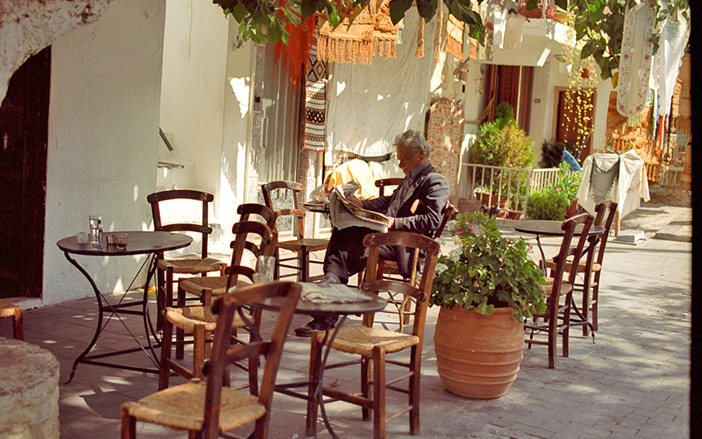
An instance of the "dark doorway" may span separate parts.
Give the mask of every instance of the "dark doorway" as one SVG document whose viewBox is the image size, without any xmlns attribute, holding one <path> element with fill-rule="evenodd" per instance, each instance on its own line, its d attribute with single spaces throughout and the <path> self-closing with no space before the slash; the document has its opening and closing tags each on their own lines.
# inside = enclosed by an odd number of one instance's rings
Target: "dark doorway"
<svg viewBox="0 0 702 439">
<path fill-rule="evenodd" d="M 556 133 L 556 141 L 562 142 L 568 145 L 569 150 L 582 164 L 582 160 L 590 154 L 590 148 L 592 133 L 594 115 L 595 95 L 594 91 L 587 92 L 583 90 L 561 89 L 557 89 L 558 95 L 558 99 Z"/>
<path fill-rule="evenodd" d="M 10 80 L 8 91 L 0 107 L 0 207 L 0 297 L 41 297 L 42 292 L 47 153 L 51 52 L 49 47 L 28 59 L 14 74 Z"/>
</svg>

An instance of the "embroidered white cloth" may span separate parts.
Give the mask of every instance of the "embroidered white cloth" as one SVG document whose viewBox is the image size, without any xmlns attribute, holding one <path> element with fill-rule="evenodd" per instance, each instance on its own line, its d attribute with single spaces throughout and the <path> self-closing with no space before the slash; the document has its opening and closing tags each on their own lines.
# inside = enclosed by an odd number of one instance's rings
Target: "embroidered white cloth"
<svg viewBox="0 0 702 439">
<path fill-rule="evenodd" d="M 301 282 L 299 283 L 302 287 L 301 296 L 301 300 L 313 303 L 350 303 L 365 302 L 371 299 L 368 295 L 362 293 L 357 289 L 342 284 Z"/>
<path fill-rule="evenodd" d="M 607 194 L 603 194 L 606 198 L 618 203 L 617 209 L 620 214 L 620 218 L 624 218 L 629 213 L 635 210 L 640 206 L 641 200 L 648 201 L 650 197 L 644 161 L 638 156 L 633 149 L 621 155 L 618 180 Z M 594 167 L 593 161 L 596 161 L 597 167 L 603 171 L 607 171 L 617 164 L 620 157 L 618 154 L 595 153 L 588 156 L 584 161 L 582 168 L 582 180 L 577 194 L 578 202 L 587 212 L 594 214 L 596 202 L 591 196 L 590 177 Z"/>
<path fill-rule="evenodd" d="M 420 58 L 415 57 L 416 46 L 405 32 L 403 44 L 397 44 L 397 59 L 375 57 L 371 65 L 335 63 L 328 83 L 327 130 L 327 151 L 348 151 L 366 157 L 381 156 L 395 151 L 392 142 L 396 136 L 408 129 L 423 130 L 428 102 L 428 93 L 432 71 L 432 57 L 427 56 Z M 417 29 L 418 14 L 408 14 L 405 18 L 405 29 Z M 436 19 L 425 24 L 425 34 L 433 35 Z M 430 54 L 433 50 L 433 41 L 426 39 L 426 52 Z"/>
</svg>

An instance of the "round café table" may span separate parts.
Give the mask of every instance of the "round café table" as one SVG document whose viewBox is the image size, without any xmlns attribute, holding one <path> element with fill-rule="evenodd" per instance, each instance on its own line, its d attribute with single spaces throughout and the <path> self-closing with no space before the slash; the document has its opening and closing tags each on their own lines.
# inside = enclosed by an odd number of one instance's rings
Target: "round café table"
<svg viewBox="0 0 702 439">
<path fill-rule="evenodd" d="M 317 379 L 313 381 L 298 382 L 275 385 L 275 391 L 295 397 L 314 402 L 319 406 L 324 424 L 332 437 L 338 439 L 329 422 L 324 405 L 323 394 L 323 376 L 329 354 L 334 340 L 339 330 L 344 324 L 349 315 L 361 315 L 373 313 L 383 310 L 387 304 L 387 300 L 371 294 L 360 293 L 359 290 L 340 284 L 333 287 L 350 289 L 351 294 L 360 294 L 365 296 L 365 300 L 361 301 L 338 303 L 331 302 L 325 303 L 318 303 L 305 300 L 301 298 L 298 302 L 295 313 L 319 317 L 334 316 L 339 316 L 340 318 L 334 328 L 326 330 L 322 345 L 326 345 L 326 349 L 317 351 L 318 356 L 315 362 L 319 367 L 315 375 Z M 264 309 L 274 311 L 280 310 L 282 298 L 269 298 L 253 305 Z M 291 389 L 297 387 L 315 388 L 311 396 Z M 303 295 L 306 287 L 314 286 L 319 284 L 300 282 L 303 287 Z M 313 434 L 316 438 L 316 428 Z"/>
<path fill-rule="evenodd" d="M 68 383 L 73 379 L 78 364 L 82 363 L 158 374 L 158 359 L 151 341 L 152 336 L 158 342 L 148 311 L 148 287 L 156 271 L 157 255 L 162 252 L 184 248 L 192 243 L 192 238 L 186 235 L 160 231 L 130 231 L 126 232 L 106 232 L 99 246 L 89 243 L 79 244 L 75 235 L 58 240 L 57 245 L 64 253 L 66 259 L 84 275 L 92 287 L 97 300 L 98 310 L 98 320 L 92 340 L 87 347 L 74 361 Z M 127 302 L 123 300 L 129 289 L 129 287 L 116 305 L 109 302 L 85 268 L 80 265 L 72 255 L 81 255 L 99 257 L 109 257 L 143 255 L 148 256 L 132 281 L 131 286 L 143 268 L 148 266 L 141 300 Z M 92 355 L 88 355 L 93 348 L 106 325 L 102 325 L 106 310 L 110 313 L 107 318 L 107 322 L 116 316 L 130 335 L 137 343 L 139 347 Z M 154 365 L 156 369 L 105 362 L 103 358 L 126 354 L 143 350 Z M 145 347 L 121 319 L 118 313 L 142 315 L 147 344 Z M 116 233 L 127 233 L 127 245 L 123 248 L 107 243 L 109 236 Z M 140 307 L 137 310 L 127 308 Z"/>
</svg>

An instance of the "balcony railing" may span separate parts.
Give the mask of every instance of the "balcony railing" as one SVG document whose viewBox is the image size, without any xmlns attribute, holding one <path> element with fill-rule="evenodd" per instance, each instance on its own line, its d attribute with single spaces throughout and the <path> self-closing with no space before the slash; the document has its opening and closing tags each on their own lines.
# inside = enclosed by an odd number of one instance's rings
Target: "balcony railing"
<svg viewBox="0 0 702 439">
<path fill-rule="evenodd" d="M 542 189 L 558 181 L 560 174 L 560 168 L 541 169 L 501 167 L 467 163 L 462 163 L 462 171 L 460 183 L 465 188 L 461 192 L 468 195 L 469 199 L 478 199 L 484 207 L 497 207 L 500 212 L 505 212 L 508 217 L 524 219 L 526 215 L 529 195 L 533 191 Z"/>
</svg>

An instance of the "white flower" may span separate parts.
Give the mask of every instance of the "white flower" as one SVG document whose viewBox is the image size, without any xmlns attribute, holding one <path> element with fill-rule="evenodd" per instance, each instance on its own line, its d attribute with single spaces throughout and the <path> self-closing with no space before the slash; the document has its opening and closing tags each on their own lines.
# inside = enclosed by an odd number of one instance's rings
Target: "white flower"
<svg viewBox="0 0 702 439">
<path fill-rule="evenodd" d="M 442 273 L 448 269 L 448 266 L 442 263 L 437 263 L 435 267 L 435 273 L 441 274 Z"/>
<path fill-rule="evenodd" d="M 463 252 L 463 249 L 459 247 L 452 250 L 450 252 L 448 256 L 454 262 L 459 262 L 461 256 Z"/>
</svg>

